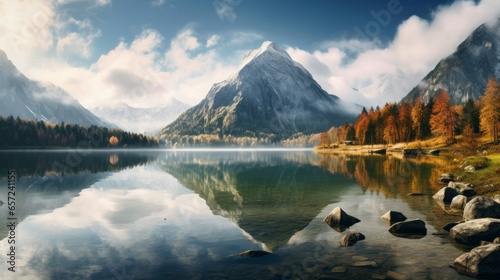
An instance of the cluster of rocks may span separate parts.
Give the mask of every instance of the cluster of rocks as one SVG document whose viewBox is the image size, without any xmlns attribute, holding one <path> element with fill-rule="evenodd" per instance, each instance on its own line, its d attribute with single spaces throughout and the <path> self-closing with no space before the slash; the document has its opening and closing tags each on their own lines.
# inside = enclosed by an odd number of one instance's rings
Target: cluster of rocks
<svg viewBox="0 0 500 280">
<path fill-rule="evenodd" d="M 446 204 L 450 204 L 450 208 L 457 210 L 464 210 L 465 206 L 476 193 L 472 184 L 450 181 L 447 186 L 440 189 L 433 197 L 438 202 Z"/>
<path fill-rule="evenodd" d="M 458 243 L 476 247 L 469 252 L 462 255 L 455 259 L 453 266 L 458 273 L 472 277 L 479 278 L 494 278 L 498 279 L 500 276 L 500 198 L 493 199 L 481 196 L 473 197 L 476 194 L 472 185 L 450 181 L 447 186 L 438 191 L 433 197 L 437 202 L 449 204 L 452 209 L 458 209 L 463 210 L 463 220 L 459 222 L 446 225 L 443 229 L 448 230 L 452 240 Z"/>
<path fill-rule="evenodd" d="M 407 221 L 406 216 L 399 212 L 393 211 L 389 211 L 380 217 L 390 225 L 389 232 L 394 235 L 400 237 L 409 237 L 409 238 L 426 236 L 427 231 L 424 221 L 418 219 Z M 339 232 L 342 232 L 356 223 L 360 222 L 360 220 L 354 217 L 349 215 L 339 207 L 335 207 L 330 214 L 325 217 L 324 221 L 333 229 Z M 365 236 L 361 233 L 357 232 L 350 232 L 340 238 L 339 243 L 343 246 L 353 246 L 359 241 L 364 240 Z"/>
</svg>

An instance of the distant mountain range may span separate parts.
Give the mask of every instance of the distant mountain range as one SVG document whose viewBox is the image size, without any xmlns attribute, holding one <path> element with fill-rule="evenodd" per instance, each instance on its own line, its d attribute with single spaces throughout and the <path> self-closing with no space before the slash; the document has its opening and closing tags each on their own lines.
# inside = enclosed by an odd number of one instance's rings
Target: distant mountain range
<svg viewBox="0 0 500 280">
<path fill-rule="evenodd" d="M 463 104 L 469 99 L 478 100 L 484 93 L 488 79 L 492 76 L 500 78 L 500 20 L 493 24 L 484 24 L 479 27 L 463 42 L 458 47 L 455 53 L 441 60 L 433 70 L 425 76 L 425 78 L 404 97 L 401 101 L 415 101 L 420 96 L 424 102 L 428 102 L 431 97 L 435 97 L 443 90 L 447 91 L 453 104 Z"/>
<path fill-rule="evenodd" d="M 62 89 L 51 84 L 46 84 L 31 80 L 21 73 L 8 58 L 5 52 L 0 50 L 0 116 L 11 116 L 36 120 L 41 120 L 53 123 L 60 123 L 62 122 L 87 126 L 94 125 L 110 127 L 116 127 L 112 124 L 102 120 L 85 108 L 75 99 Z"/>
<path fill-rule="evenodd" d="M 153 133 L 158 132 L 173 121 L 182 113 L 187 110 L 190 106 L 175 99 L 172 99 L 167 105 L 148 108 L 139 108 L 130 106 L 125 103 L 118 103 L 110 106 L 106 105 L 95 107 L 90 109 L 94 114 L 119 126 L 122 130 L 140 133 Z"/>
<path fill-rule="evenodd" d="M 272 42 L 264 42 L 260 48 L 246 54 L 238 70 L 226 80 L 213 85 L 208 94 L 200 103 L 184 113 L 174 122 L 162 130 L 162 137 L 167 138 L 174 136 L 209 134 L 215 134 L 220 136 L 229 135 L 236 137 L 257 137 L 274 136 L 279 139 L 287 138 L 297 133 L 309 134 L 328 130 L 332 125 L 339 125 L 346 121 L 352 121 L 361 109 L 355 104 L 344 102 L 336 96 L 328 94 L 313 78 L 309 72 L 301 65 L 293 60 L 287 53 Z"/>
<path fill-rule="evenodd" d="M 345 101 L 324 91 L 308 71 L 272 42 L 264 42 L 260 48 L 247 53 L 236 72 L 222 82 L 214 84 L 204 99 L 197 105 L 189 109 L 187 105 L 174 99 L 168 105 L 150 108 L 136 108 L 123 103 L 95 107 L 89 111 L 62 89 L 53 85 L 30 80 L 17 69 L 4 52 L 0 50 L 0 116 L 12 116 L 55 123 L 63 122 L 87 126 L 94 125 L 121 128 L 128 131 L 143 133 L 161 130 L 162 138 L 169 139 L 178 136 L 194 136 L 202 134 L 239 137 L 269 137 L 276 140 L 287 138 L 298 133 L 309 134 L 328 130 L 332 126 L 339 126 L 346 120 L 352 122 L 361 110 L 359 105 Z M 493 24 L 483 24 L 458 46 L 456 52 L 441 60 L 401 101 L 413 101 L 421 97 L 425 103 L 444 89 L 448 92 L 453 104 L 462 104 L 471 98 L 477 100 L 483 95 L 488 79 L 492 76 L 500 79 L 500 20 Z M 407 77 L 401 70 L 381 76 L 378 82 L 355 91 L 370 97 L 385 95 L 389 97 L 407 90 L 416 77 Z"/>
</svg>

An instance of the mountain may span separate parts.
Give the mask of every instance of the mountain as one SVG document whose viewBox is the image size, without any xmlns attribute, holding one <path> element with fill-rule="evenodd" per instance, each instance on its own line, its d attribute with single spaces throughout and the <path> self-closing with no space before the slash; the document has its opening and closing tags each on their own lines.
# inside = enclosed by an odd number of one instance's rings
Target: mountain
<svg viewBox="0 0 500 280">
<path fill-rule="evenodd" d="M 115 126 L 100 119 L 82 106 L 81 104 L 62 89 L 51 84 L 46 84 L 30 80 L 17 69 L 14 65 L 7 57 L 6 53 L 0 50 L 0 116 L 7 116 L 12 115 L 15 117 L 25 118 L 33 120 L 41 120 L 53 123 L 60 123 L 62 122 L 87 126 L 93 125 L 113 127 Z"/>
<path fill-rule="evenodd" d="M 433 70 L 421 81 L 419 85 L 413 88 L 402 101 L 413 101 L 422 96 L 424 102 L 429 101 L 429 98 L 437 96 L 443 89 L 447 91 L 453 104 L 463 104 L 469 99 L 473 99 L 478 100 L 483 94 L 488 80 L 491 76 L 500 77 L 500 20 L 493 24 L 484 24 L 479 27 L 463 42 L 458 47 L 455 53 L 441 60 Z"/>
<path fill-rule="evenodd" d="M 89 109 L 94 114 L 117 125 L 124 130 L 139 133 L 159 132 L 164 127 L 176 119 L 179 115 L 187 110 L 190 106 L 175 99 L 172 99 L 167 105 L 148 108 L 142 108 L 132 107 L 125 103 L 118 103 L 111 106 L 100 106 Z"/>
<path fill-rule="evenodd" d="M 310 134 L 328 130 L 332 126 L 342 124 L 345 120 L 352 121 L 360 110 L 356 105 L 344 102 L 337 97 L 324 91 L 303 66 L 293 60 L 287 53 L 272 42 L 264 42 L 260 48 L 247 53 L 237 71 L 226 80 L 213 85 L 208 94 L 199 104 L 187 111 L 162 131 L 162 137 L 166 138 L 185 135 L 216 134 L 220 137 L 224 135 L 231 135 L 237 137 L 261 137 L 274 136 L 276 140 L 286 138 L 298 133 Z"/>
</svg>

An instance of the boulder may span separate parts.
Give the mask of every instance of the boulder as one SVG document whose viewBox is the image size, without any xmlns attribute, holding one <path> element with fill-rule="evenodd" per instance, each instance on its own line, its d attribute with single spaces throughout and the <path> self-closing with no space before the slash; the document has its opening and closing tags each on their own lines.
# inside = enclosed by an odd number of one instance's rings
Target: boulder
<svg viewBox="0 0 500 280">
<path fill-rule="evenodd" d="M 421 220 L 417 219 L 416 220 L 412 220 L 408 221 L 398 222 L 394 224 L 389 228 L 389 232 L 390 232 L 395 235 L 426 235 L 427 231 L 425 224 L 426 223 Z"/>
<path fill-rule="evenodd" d="M 358 232 L 350 232 L 342 237 L 339 241 L 339 243 L 343 246 L 347 247 L 355 245 L 358 241 L 366 239 L 364 238 L 366 237 L 362 234 Z"/>
<path fill-rule="evenodd" d="M 445 183 L 449 183 L 450 181 L 454 181 L 454 176 L 451 174 L 445 173 L 440 175 L 442 176 L 439 179 L 440 182 Z"/>
<path fill-rule="evenodd" d="M 459 193 L 455 189 L 448 187 L 444 187 L 438 191 L 433 197 L 434 199 L 445 203 L 449 203 L 452 201 L 453 197 L 457 196 Z"/>
<path fill-rule="evenodd" d="M 466 196 L 462 195 L 456 195 L 452 200 L 450 206 L 451 208 L 459 210 L 463 210 L 469 199 Z"/>
<path fill-rule="evenodd" d="M 466 204 L 464 210 L 463 217 L 465 221 L 482 218 L 500 218 L 500 204 L 490 198 L 480 196 L 474 198 Z"/>
<path fill-rule="evenodd" d="M 500 279 L 500 244 L 489 244 L 472 249 L 469 253 L 466 253 L 458 257 L 454 262 L 454 267 L 457 272 L 464 275 L 476 278 L 487 279 Z"/>
<path fill-rule="evenodd" d="M 448 232 L 455 226 L 463 222 L 453 222 L 446 224 L 443 228 L 443 230 L 448 231 Z"/>
<path fill-rule="evenodd" d="M 448 185 L 448 187 L 455 189 L 458 193 L 467 197 L 471 197 L 475 195 L 476 195 L 476 193 L 474 189 L 472 188 L 472 184 L 468 184 L 455 182 L 449 182 Z"/>
<path fill-rule="evenodd" d="M 468 221 L 457 225 L 451 228 L 450 233 L 450 237 L 457 242 L 464 244 L 468 244 L 473 245 L 478 244 L 482 241 L 486 241 L 493 242 L 496 237 L 500 236 L 500 219 L 482 218 Z"/>
<path fill-rule="evenodd" d="M 384 220 L 386 221 L 391 225 L 395 223 L 407 220 L 407 217 L 402 214 L 402 213 L 395 211 L 389 211 L 380 217 Z"/>
<path fill-rule="evenodd" d="M 340 207 L 335 207 L 337 208 L 333 209 L 327 217 L 325 217 L 324 221 L 331 227 L 337 231 L 341 232 L 348 228 L 354 224 L 360 222 L 360 220 L 345 213 Z"/>
<path fill-rule="evenodd" d="M 270 252 L 259 250 L 248 250 L 237 254 L 237 256 L 248 257 L 255 258 L 265 256 L 271 254 Z"/>
</svg>

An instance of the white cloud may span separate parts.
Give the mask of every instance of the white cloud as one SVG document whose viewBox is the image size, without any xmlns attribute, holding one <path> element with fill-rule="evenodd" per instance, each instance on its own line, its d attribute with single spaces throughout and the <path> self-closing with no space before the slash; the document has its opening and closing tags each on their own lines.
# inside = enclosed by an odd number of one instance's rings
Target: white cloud
<svg viewBox="0 0 500 280">
<path fill-rule="evenodd" d="M 90 0 L 92 1 L 84 0 L 57 0 L 57 3 L 61 5 L 64 5 L 76 2 L 86 2 L 89 6 L 90 7 L 97 7 L 110 5 L 112 1 L 110 0 Z"/>
<path fill-rule="evenodd" d="M 236 20 L 237 16 L 235 12 L 234 13 L 234 8 L 240 4 L 242 0 L 215 0 L 213 3 L 214 6 L 217 14 L 221 20 L 227 20 L 233 22 Z"/>
<path fill-rule="evenodd" d="M 217 45 L 218 41 L 222 38 L 220 36 L 215 34 L 216 35 L 213 35 L 207 40 L 206 45 L 207 48 L 213 47 L 213 46 Z"/>
<path fill-rule="evenodd" d="M 73 66 L 64 61 L 51 59 L 41 67 L 31 70 L 30 75 L 45 81 L 50 81 L 67 90 L 86 107 L 90 107 L 117 102 L 124 102 L 141 107 L 148 107 L 161 105 L 167 103 L 172 97 L 194 105 L 206 95 L 213 84 L 227 78 L 237 66 L 237 61 L 234 66 L 225 64 L 219 53 L 214 49 L 207 49 L 201 45 L 192 28 L 184 28 L 170 41 L 170 45 L 166 51 L 162 48 L 164 39 L 156 30 L 150 29 L 145 30 L 130 43 L 124 42 L 119 43 L 114 49 L 105 54 L 101 55 L 97 61 L 87 68 Z"/>
<path fill-rule="evenodd" d="M 241 31 L 237 31 L 239 32 L 234 32 L 230 35 L 229 44 L 230 45 L 242 45 L 253 42 L 257 41 L 261 41 L 263 40 L 263 36 L 257 33 L 253 32 Z"/>
<path fill-rule="evenodd" d="M 415 16 L 409 18 L 400 25 L 393 41 L 385 47 L 381 47 L 380 42 L 374 41 L 353 40 L 324 42 L 318 51 L 308 52 L 295 48 L 288 48 L 290 55 L 305 66 L 328 92 L 338 95 L 342 98 L 357 101 L 361 99 L 353 88 L 364 90 L 364 95 L 373 99 L 364 102 L 370 105 L 398 101 L 415 85 L 443 58 L 454 52 L 456 48 L 473 30 L 486 21 L 496 20 L 500 14 L 500 1 L 492 0 L 484 0 L 478 3 L 471 1 L 457 1 L 450 5 L 440 6 L 434 13 L 431 21 L 427 21 Z M 346 61 L 347 55 L 354 55 L 353 59 Z M 396 91 L 395 94 L 388 95 L 391 90 Z M 383 85 L 383 79 L 390 80 Z"/>
<path fill-rule="evenodd" d="M 154 0 L 151 2 L 151 6 L 156 7 L 163 6 L 161 5 L 165 4 L 165 0 Z"/>
</svg>

